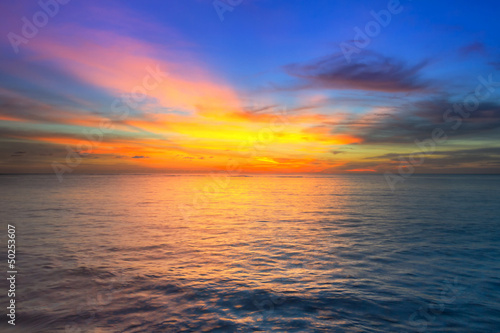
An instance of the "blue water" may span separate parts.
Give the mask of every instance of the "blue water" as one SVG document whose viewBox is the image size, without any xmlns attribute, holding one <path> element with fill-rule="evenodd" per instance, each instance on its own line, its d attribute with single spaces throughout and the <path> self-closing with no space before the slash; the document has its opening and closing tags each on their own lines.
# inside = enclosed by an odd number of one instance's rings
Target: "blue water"
<svg viewBox="0 0 500 333">
<path fill-rule="evenodd" d="M 404 332 L 500 332 L 500 176 L 411 176 L 392 193 L 383 176 L 361 176 L 288 177 L 268 176 L 215 178 L 208 176 L 119 175 L 68 175 L 61 184 L 54 175 L 0 176 L 0 209 L 2 234 L 6 234 L 8 223 L 16 226 L 18 283 L 16 332 Z M 7 306 L 6 289 L 2 284 L 1 307 Z M 0 330 L 8 332 L 5 314 Z M 6 249 L 6 237 L 2 237 L 1 248 Z"/>
</svg>

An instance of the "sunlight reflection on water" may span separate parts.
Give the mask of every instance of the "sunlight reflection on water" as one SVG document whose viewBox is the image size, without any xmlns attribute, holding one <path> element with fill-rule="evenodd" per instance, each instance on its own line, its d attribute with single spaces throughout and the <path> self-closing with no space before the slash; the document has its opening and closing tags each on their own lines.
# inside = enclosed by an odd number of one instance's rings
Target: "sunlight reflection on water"
<svg viewBox="0 0 500 333">
<path fill-rule="evenodd" d="M 23 291 L 19 297 L 19 324 L 41 332 L 139 332 L 216 331 L 224 332 L 273 331 L 377 332 L 438 330 L 450 326 L 454 332 L 495 331 L 499 326 L 499 233 L 498 206 L 500 177 L 456 176 L 414 177 L 393 194 L 380 176 L 283 177 L 265 176 L 232 178 L 227 188 L 190 212 L 189 219 L 184 218 L 179 206 L 192 205 L 194 196 L 210 181 L 209 177 L 170 177 L 158 175 L 130 176 L 69 176 L 61 185 L 49 176 L 13 176 L 0 178 L 4 191 L 2 195 L 2 216 L 18 225 L 20 278 Z M 439 302 L 446 279 L 468 290 L 447 303 Z M 445 310 L 427 315 L 418 309 L 433 308 L 428 304 L 437 304 Z"/>
</svg>

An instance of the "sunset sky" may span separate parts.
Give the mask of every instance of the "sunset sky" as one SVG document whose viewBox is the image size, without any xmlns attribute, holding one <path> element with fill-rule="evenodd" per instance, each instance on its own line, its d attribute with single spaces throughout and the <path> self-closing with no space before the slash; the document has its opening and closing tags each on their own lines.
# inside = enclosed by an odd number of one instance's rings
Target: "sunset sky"
<svg viewBox="0 0 500 333">
<path fill-rule="evenodd" d="M 0 109 L 0 173 L 52 173 L 56 170 L 72 173 L 156 172 L 175 173 L 201 173 L 231 169 L 247 173 L 375 173 L 394 172 L 410 162 L 416 173 L 500 173 L 500 22 L 494 12 L 500 12 L 499 2 L 443 1 L 367 1 L 363 2 L 333 1 L 264 0 L 100 1 L 59 0 L 23 1 L 6 0 L 1 2 Z"/>
</svg>

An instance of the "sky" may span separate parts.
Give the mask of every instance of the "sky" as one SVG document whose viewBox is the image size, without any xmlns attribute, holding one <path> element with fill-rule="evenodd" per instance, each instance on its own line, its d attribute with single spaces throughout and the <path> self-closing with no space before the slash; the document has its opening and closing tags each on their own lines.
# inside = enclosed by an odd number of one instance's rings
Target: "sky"
<svg viewBox="0 0 500 333">
<path fill-rule="evenodd" d="M 108 1 L 55 0 L 26 1 L 4 0 L 0 5 L 1 52 L 0 57 L 0 173 L 54 173 L 58 175 L 84 173 L 208 173 L 212 172 L 289 174 L 426 173 L 500 173 L 500 22 L 497 17 L 500 7 L 498 1 L 409 1 L 256 0 Z"/>
</svg>

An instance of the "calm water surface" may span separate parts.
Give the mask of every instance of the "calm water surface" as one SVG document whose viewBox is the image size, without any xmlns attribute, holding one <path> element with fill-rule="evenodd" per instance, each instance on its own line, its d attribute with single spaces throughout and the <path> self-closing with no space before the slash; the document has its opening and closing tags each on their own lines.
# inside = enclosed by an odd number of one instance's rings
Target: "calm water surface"
<svg viewBox="0 0 500 333">
<path fill-rule="evenodd" d="M 238 177 L 215 180 L 209 176 L 113 175 L 66 176 L 62 184 L 52 175 L 0 176 L 2 234 L 6 235 L 7 223 L 15 224 L 17 237 L 17 332 L 417 332 L 500 332 L 500 176 L 413 176 L 392 193 L 382 176 L 284 177 L 272 176 Z M 1 304 L 7 307 L 6 285 L 2 285 Z M 0 330 L 8 332 L 4 313 Z M 6 237 L 2 237 L 2 248 L 6 249 Z"/>
</svg>

